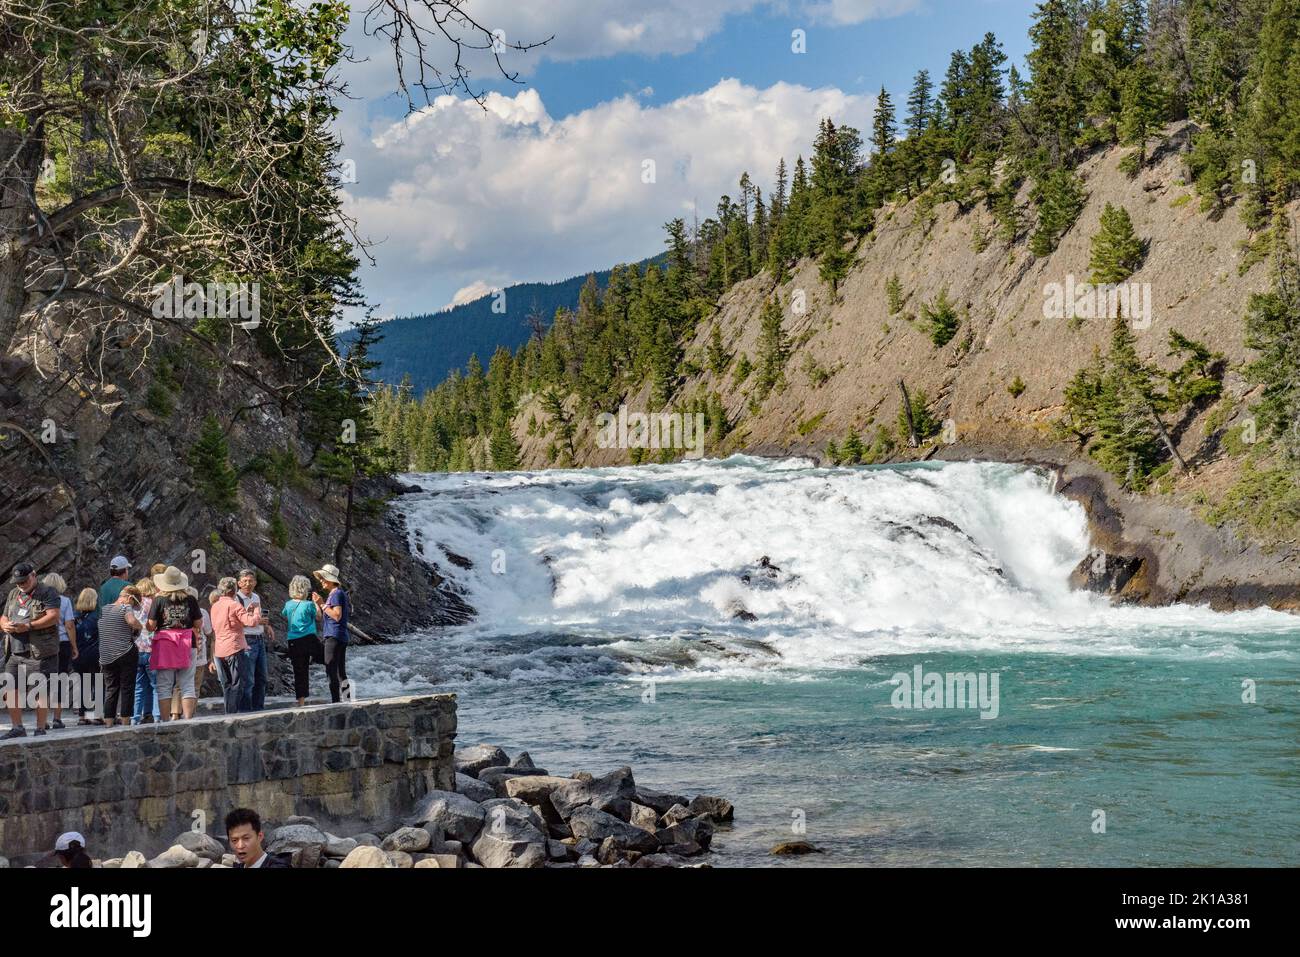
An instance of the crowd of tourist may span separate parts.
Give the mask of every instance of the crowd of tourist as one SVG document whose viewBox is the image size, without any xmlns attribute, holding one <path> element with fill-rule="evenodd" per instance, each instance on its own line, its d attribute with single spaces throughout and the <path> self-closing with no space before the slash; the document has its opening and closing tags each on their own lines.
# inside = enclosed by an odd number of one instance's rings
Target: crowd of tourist
<svg viewBox="0 0 1300 957">
<path fill-rule="evenodd" d="M 39 578 L 32 564 L 20 561 L 12 570 L 12 585 L 0 616 L 6 701 L 11 727 L 0 739 L 25 737 L 24 706 L 35 712 L 35 735 L 64 727 L 62 700 L 48 696 L 53 676 L 74 674 L 103 680 L 102 717 L 78 706 L 77 724 L 136 724 L 193 718 L 205 676 L 216 675 L 227 715 L 264 709 L 269 678 L 269 654 L 277 633 L 257 591 L 257 574 L 250 568 L 220 579 L 202 603 L 199 592 L 179 568 L 155 563 L 147 576 L 131 581 L 132 564 L 121 554 L 110 561 L 108 578 L 97 588 L 85 587 L 71 600 L 66 581 L 55 572 Z M 293 577 L 281 612 L 298 705 L 308 698 L 311 665 L 324 664 L 332 702 L 340 702 L 347 680 L 345 660 L 349 636 L 350 599 L 335 565 L 327 564 L 312 573 L 321 591 L 304 574 Z M 34 700 L 24 700 L 24 692 L 31 687 Z"/>
</svg>

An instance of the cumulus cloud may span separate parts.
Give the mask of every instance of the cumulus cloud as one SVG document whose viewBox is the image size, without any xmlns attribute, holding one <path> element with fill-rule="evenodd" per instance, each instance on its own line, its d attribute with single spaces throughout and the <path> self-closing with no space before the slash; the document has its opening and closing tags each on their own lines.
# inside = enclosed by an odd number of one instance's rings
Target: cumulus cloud
<svg viewBox="0 0 1300 957">
<path fill-rule="evenodd" d="M 478 300 L 491 293 L 498 287 L 481 280 L 476 281 L 461 288 L 453 295 L 451 300 L 444 308 L 448 309 Z"/>
<path fill-rule="evenodd" d="M 654 254 L 663 248 L 662 223 L 679 215 L 689 219 L 698 200 L 701 219 L 711 214 L 720 194 L 736 195 L 740 173 L 747 171 L 766 193 L 779 158 L 807 154 L 821 116 L 866 129 L 873 99 L 832 88 L 811 89 L 783 82 L 761 89 L 727 78 L 705 91 L 658 105 L 646 104 L 630 94 L 560 119 L 552 118 L 536 89 L 488 96 L 486 109 L 449 96 L 378 133 L 358 162 L 358 183 L 348 196 L 347 210 L 357 218 L 362 233 L 382 242 L 373 250 L 380 266 L 362 271 L 366 286 L 386 311 L 415 312 L 433 309 L 452 290 L 565 277 Z M 653 163 L 654 183 L 642 182 L 647 163 Z"/>
</svg>

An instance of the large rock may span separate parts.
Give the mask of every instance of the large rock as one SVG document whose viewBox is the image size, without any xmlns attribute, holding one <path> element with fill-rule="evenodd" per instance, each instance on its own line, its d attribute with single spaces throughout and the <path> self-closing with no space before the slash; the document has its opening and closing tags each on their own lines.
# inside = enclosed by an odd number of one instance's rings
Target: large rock
<svg viewBox="0 0 1300 957">
<path fill-rule="evenodd" d="M 345 859 L 339 867 L 344 868 L 394 868 L 395 866 L 388 853 L 377 847 L 366 845 L 356 847 Z"/>
<path fill-rule="evenodd" d="M 575 837 L 584 838 L 602 844 L 608 839 L 612 839 L 615 846 L 620 850 L 634 850 L 646 853 L 658 850 L 659 842 L 654 834 L 625 822 L 611 814 L 590 806 L 583 805 L 573 809 L 568 819 L 568 823 Z"/>
<path fill-rule="evenodd" d="M 630 823 L 652 833 L 658 829 L 658 815 L 653 808 L 634 802 L 631 806 Z"/>
<path fill-rule="evenodd" d="M 656 791 L 642 787 L 637 787 L 634 800 L 638 803 L 652 808 L 659 815 L 663 815 L 672 807 L 677 804 L 685 806 L 689 803 L 689 799 L 684 796 Z"/>
<path fill-rule="evenodd" d="M 670 827 L 660 829 L 656 834 L 659 843 L 666 846 L 671 845 L 694 843 L 705 849 L 709 847 L 713 834 L 713 827 L 710 821 L 704 818 L 693 818 L 681 822 Z"/>
<path fill-rule="evenodd" d="M 123 869 L 133 869 L 144 868 L 148 865 L 146 859 L 142 853 L 138 851 L 132 850 L 125 855 L 122 859 L 120 867 Z"/>
<path fill-rule="evenodd" d="M 416 827 L 432 824 L 440 828 L 447 838 L 467 843 L 475 838 L 483 824 L 485 811 L 479 804 L 462 794 L 444 791 L 431 791 L 422 798 L 410 823 Z"/>
<path fill-rule="evenodd" d="M 380 845 L 383 850 L 393 852 L 404 852 L 409 854 L 423 851 L 430 846 L 431 836 L 427 830 L 417 827 L 403 827 L 386 837 Z"/>
<path fill-rule="evenodd" d="M 722 823 L 732 821 L 734 814 L 733 805 L 728 801 L 719 797 L 701 795 L 694 798 L 687 807 L 693 816 L 705 818 L 716 823 Z"/>
<path fill-rule="evenodd" d="M 547 775 L 526 775 L 507 779 L 505 783 L 506 796 L 520 800 L 531 805 L 538 805 L 545 802 L 554 789 L 574 783 L 572 779 Z"/>
<path fill-rule="evenodd" d="M 314 825 L 304 824 L 286 824 L 276 829 L 273 836 L 266 845 L 266 850 L 273 854 L 291 853 L 307 846 L 316 846 L 322 848 L 330 842 L 330 837 Z"/>
<path fill-rule="evenodd" d="M 180 846 L 204 859 L 214 862 L 219 862 L 225 852 L 224 847 L 215 839 L 205 833 L 188 831 L 179 836 L 174 843 Z"/>
<path fill-rule="evenodd" d="M 536 808 L 517 799 L 509 798 L 498 798 L 483 803 L 481 806 L 485 813 L 485 826 L 494 821 L 500 813 L 494 809 L 499 808 L 505 808 L 512 812 L 523 816 L 533 827 L 542 832 L 546 832 L 546 824 Z"/>
<path fill-rule="evenodd" d="M 323 848 L 323 854 L 326 858 L 335 859 L 344 859 L 355 849 L 360 846 L 356 840 L 352 838 L 339 838 L 338 840 L 332 841 Z"/>
<path fill-rule="evenodd" d="M 536 766 L 532 760 L 528 752 L 524 751 L 511 760 L 508 766 L 513 769 L 536 769 Z"/>
<path fill-rule="evenodd" d="M 525 776 L 546 776 L 545 769 L 527 768 L 520 769 L 493 767 L 482 770 L 479 775 L 479 781 L 493 788 L 497 797 L 508 797 L 506 786 L 509 780 Z"/>
<path fill-rule="evenodd" d="M 411 869 L 414 865 L 414 860 L 410 854 L 400 850 L 389 850 L 385 852 L 395 868 L 404 869 Z"/>
<path fill-rule="evenodd" d="M 1143 560 L 1137 556 L 1112 555 L 1101 549 L 1094 549 L 1075 567 L 1068 580 L 1072 588 L 1113 596 L 1119 595 L 1141 568 Z"/>
<path fill-rule="evenodd" d="M 479 803 L 496 797 L 495 789 L 491 786 L 479 781 L 474 777 L 458 772 L 455 776 L 455 790 L 474 801 Z"/>
<path fill-rule="evenodd" d="M 480 865 L 491 868 L 531 868 L 544 866 L 548 857 L 547 837 L 532 823 L 537 815 L 527 813 L 507 801 L 498 801 L 489 812 L 482 828 L 471 847 L 472 854 Z"/>
<path fill-rule="evenodd" d="M 509 758 L 503 750 L 493 745 L 480 744 L 473 746 L 455 750 L 454 757 L 455 769 L 457 773 L 461 773 L 476 778 L 482 770 L 491 767 L 506 767 L 509 763 Z"/>
<path fill-rule="evenodd" d="M 431 854 L 418 861 L 414 865 L 415 868 L 436 868 L 455 869 L 461 867 L 461 860 L 459 856 L 448 854 Z"/>
<path fill-rule="evenodd" d="M 151 869 L 168 869 L 197 867 L 199 859 L 197 854 L 188 850 L 177 843 L 149 861 L 146 866 Z"/>
<path fill-rule="evenodd" d="M 549 800 L 563 819 L 567 820 L 577 807 L 586 806 L 609 813 L 626 822 L 630 816 L 632 799 L 636 796 L 636 785 L 630 768 L 623 767 L 601 777 L 586 781 L 579 780 L 555 789 L 551 792 Z"/>
</svg>

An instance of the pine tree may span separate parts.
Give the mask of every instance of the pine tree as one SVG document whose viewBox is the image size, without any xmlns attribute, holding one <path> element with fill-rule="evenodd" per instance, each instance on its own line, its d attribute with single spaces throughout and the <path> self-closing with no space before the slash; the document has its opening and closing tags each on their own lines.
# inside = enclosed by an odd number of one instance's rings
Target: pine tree
<svg viewBox="0 0 1300 957">
<path fill-rule="evenodd" d="M 189 461 L 194 473 L 194 485 L 203 501 L 215 511 L 222 513 L 233 511 L 237 503 L 238 477 L 228 461 L 229 450 L 224 434 L 216 418 L 210 414 L 204 419 L 197 441 L 190 450 Z"/>
<path fill-rule="evenodd" d="M 1121 111 L 1118 129 L 1119 137 L 1125 144 L 1138 146 L 1137 169 L 1145 166 L 1147 158 L 1146 143 L 1159 127 L 1162 107 L 1158 81 L 1152 71 L 1143 62 L 1139 61 L 1127 70 L 1124 81 Z"/>
<path fill-rule="evenodd" d="M 1123 282 L 1141 266 L 1144 255 L 1144 243 L 1136 236 L 1130 216 L 1125 208 L 1107 203 L 1101 217 L 1100 230 L 1091 240 L 1091 255 L 1090 260 L 1091 280 L 1095 283 L 1114 284 Z"/>
<path fill-rule="evenodd" d="M 916 74 L 913 86 L 907 101 L 908 112 L 906 122 L 907 134 L 909 138 L 918 138 L 926 131 L 932 118 L 933 103 L 932 98 L 933 85 L 928 71 L 923 69 Z"/>
<path fill-rule="evenodd" d="M 518 443 L 508 422 L 502 421 L 497 424 L 492 433 L 490 443 L 490 452 L 493 468 L 499 471 L 513 471 L 519 467 L 519 457 L 520 451 Z"/>
<path fill-rule="evenodd" d="M 1038 133 L 1046 147 L 1050 163 L 1055 166 L 1064 163 L 1071 152 L 1084 113 L 1081 96 L 1076 86 L 1075 67 L 1077 56 L 1076 30 L 1071 0 L 1042 0 L 1035 11 L 1030 32 L 1032 46 L 1027 58 L 1031 76 L 1028 95 Z"/>
<path fill-rule="evenodd" d="M 856 430 L 850 428 L 839 450 L 840 461 L 844 464 L 853 465 L 861 463 L 866 450 Z"/>
<path fill-rule="evenodd" d="M 882 85 L 877 99 L 873 116 L 872 143 L 874 153 L 873 162 L 884 162 L 895 146 L 896 135 L 895 108 L 888 92 Z"/>
<path fill-rule="evenodd" d="M 760 397 L 766 397 L 770 392 L 783 378 L 784 368 L 789 356 L 789 346 L 787 338 L 782 327 L 782 312 L 780 304 L 774 297 L 767 300 L 760 318 L 758 379 L 757 384 Z"/>
</svg>

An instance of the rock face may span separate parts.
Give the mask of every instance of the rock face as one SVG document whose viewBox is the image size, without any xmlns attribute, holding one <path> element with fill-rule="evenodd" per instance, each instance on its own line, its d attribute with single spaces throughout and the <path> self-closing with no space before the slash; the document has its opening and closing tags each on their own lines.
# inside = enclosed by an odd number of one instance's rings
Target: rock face
<svg viewBox="0 0 1300 957">
<path fill-rule="evenodd" d="M 602 777 L 587 781 L 577 781 L 552 790 L 549 799 L 561 818 L 567 821 L 574 810 L 580 806 L 587 806 L 612 814 L 616 817 L 625 820 L 630 816 L 632 799 L 636 796 L 636 787 L 630 767 L 623 767 Z"/>
<path fill-rule="evenodd" d="M 1121 556 L 1109 555 L 1101 549 L 1093 549 L 1076 567 L 1071 573 L 1069 581 L 1072 588 L 1086 590 L 1113 597 L 1121 595 L 1126 587 L 1142 567 L 1142 558 L 1137 556 Z"/>
<path fill-rule="evenodd" d="M 471 848 L 474 858 L 485 867 L 531 868 L 544 866 L 548 859 L 547 838 L 528 815 L 502 801 L 490 811 L 483 827 Z"/>
<path fill-rule="evenodd" d="M 495 746 L 482 744 L 471 747 L 456 749 L 455 754 L 455 772 L 477 778 L 480 772 L 490 767 L 506 767 L 509 763 L 509 758 L 503 750 Z"/>
<path fill-rule="evenodd" d="M 568 820 L 575 837 L 601 842 L 612 840 L 616 849 L 650 852 L 658 848 L 656 836 L 639 827 L 626 823 L 609 813 L 585 805 L 574 808 Z"/>
</svg>

